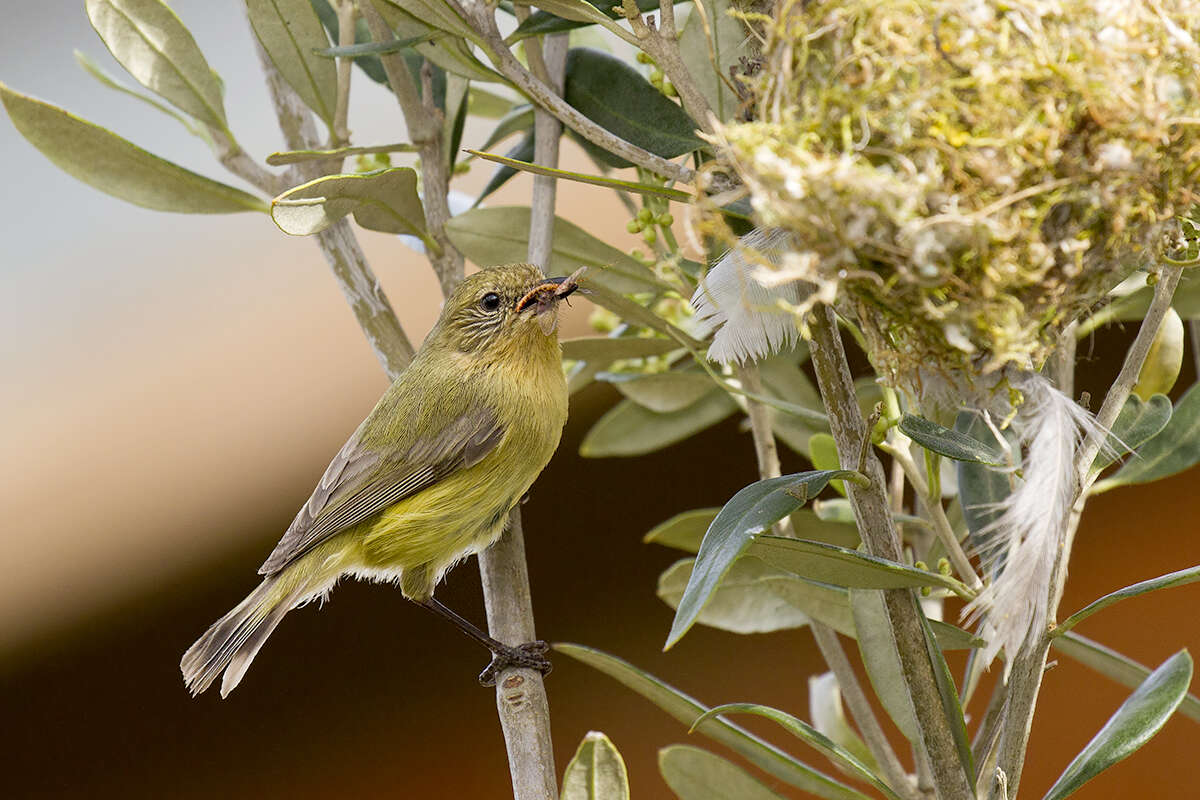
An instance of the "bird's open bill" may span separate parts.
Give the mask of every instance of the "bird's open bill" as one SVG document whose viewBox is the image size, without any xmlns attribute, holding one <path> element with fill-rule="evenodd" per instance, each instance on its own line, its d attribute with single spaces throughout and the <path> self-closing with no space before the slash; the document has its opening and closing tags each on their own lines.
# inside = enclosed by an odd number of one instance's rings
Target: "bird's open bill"
<svg viewBox="0 0 1200 800">
<path fill-rule="evenodd" d="M 550 312 L 556 309 L 558 301 L 566 298 L 579 288 L 578 280 L 586 271 L 588 267 L 581 267 L 568 277 L 549 278 L 527 292 L 516 304 L 516 309 L 519 313 L 537 303 L 536 313 L 544 333 L 548 335 L 554 332 L 557 321 L 557 315 Z"/>
</svg>

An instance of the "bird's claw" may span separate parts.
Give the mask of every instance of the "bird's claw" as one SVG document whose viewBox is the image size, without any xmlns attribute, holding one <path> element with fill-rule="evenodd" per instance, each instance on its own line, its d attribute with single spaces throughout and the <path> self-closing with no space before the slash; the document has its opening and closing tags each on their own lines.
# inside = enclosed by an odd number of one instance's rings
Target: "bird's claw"
<svg viewBox="0 0 1200 800">
<path fill-rule="evenodd" d="M 515 647 L 508 647 L 502 651 L 493 653 L 493 659 L 480 674 L 478 679 L 481 685 L 489 687 L 495 686 L 500 673 L 510 668 L 524 668 L 536 670 L 544 676 L 552 670 L 552 665 L 546 654 L 549 650 L 549 645 L 544 641 L 539 640 L 524 643 Z"/>
</svg>

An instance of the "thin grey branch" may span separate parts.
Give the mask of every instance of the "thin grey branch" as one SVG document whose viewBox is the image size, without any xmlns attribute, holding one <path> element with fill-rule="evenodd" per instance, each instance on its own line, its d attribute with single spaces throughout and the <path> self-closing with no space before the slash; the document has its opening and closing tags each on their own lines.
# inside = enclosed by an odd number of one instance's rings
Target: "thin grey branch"
<svg viewBox="0 0 1200 800">
<path fill-rule="evenodd" d="M 960 762 L 950 724 L 943 712 L 918 613 L 922 613 L 910 589 L 883 591 L 884 602 L 925 750 L 928 754 L 938 795 L 941 800 L 967 800 L 974 797 L 973 787 Z M 864 438 L 870 434 L 856 402 L 853 383 L 832 309 L 822 304 L 812 314 L 812 360 L 840 459 L 844 463 L 854 463 Z M 855 514 L 857 526 L 869 553 L 892 560 L 901 560 L 899 533 L 895 527 L 885 491 L 886 479 L 880 461 L 873 454 L 867 461 L 865 472 L 870 481 L 864 487 L 847 481 L 847 489 Z"/>
<path fill-rule="evenodd" d="M 694 83 L 690 71 L 683 60 L 678 41 L 673 6 L 674 0 L 660 0 L 659 26 L 655 28 L 644 19 L 634 0 L 624 0 L 622 11 L 641 47 L 657 64 L 677 91 L 683 108 L 704 132 L 712 133 L 715 116 L 707 100 Z"/>
</svg>

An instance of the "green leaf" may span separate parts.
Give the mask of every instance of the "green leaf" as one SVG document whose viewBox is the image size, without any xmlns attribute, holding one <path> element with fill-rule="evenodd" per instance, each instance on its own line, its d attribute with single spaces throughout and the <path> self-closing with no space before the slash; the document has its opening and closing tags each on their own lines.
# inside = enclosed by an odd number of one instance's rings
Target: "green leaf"
<svg viewBox="0 0 1200 800">
<path fill-rule="evenodd" d="M 517 102 L 487 90 L 473 86 L 470 91 L 469 102 L 469 111 L 473 116 L 489 119 L 500 119 L 504 117 L 519 105 Z"/>
<path fill-rule="evenodd" d="M 647 374 L 637 373 L 598 373 L 596 379 L 613 385 L 622 395 L 648 410 L 660 413 L 667 413 L 679 410 L 693 404 L 714 389 L 714 383 L 703 372 L 674 370 L 669 372 Z"/>
<path fill-rule="evenodd" d="M 323 26 L 309 0 L 245 0 L 250 24 L 262 46 L 281 75 L 305 103 L 332 129 L 337 99 L 337 68 L 334 62 L 319 55 L 315 52 L 327 48 L 330 44 Z"/>
<path fill-rule="evenodd" d="M 740 106 L 739 100 L 722 78 L 728 79 L 731 67 L 738 66 L 740 57 L 752 55 L 746 45 L 749 37 L 743 22 L 728 13 L 733 6 L 729 0 L 701 0 L 712 32 L 711 46 L 700 14 L 693 10 L 684 25 L 679 42 L 681 56 L 698 90 L 707 100 L 718 120 L 725 122 L 732 120 Z"/>
<path fill-rule="evenodd" d="M 856 800 L 864 795 L 799 761 L 744 729 L 723 719 L 709 719 L 698 725 L 695 720 L 710 709 L 693 698 L 623 660 L 595 649 L 575 644 L 560 643 L 553 646 L 556 651 L 575 659 L 609 676 L 649 701 L 683 724 L 710 739 L 726 746 L 769 774 L 802 790 L 830 800 Z"/>
<path fill-rule="evenodd" d="M 92 25 L 115 59 L 141 84 L 196 119 L 224 131 L 228 131 L 219 80 L 209 66 L 191 34 L 171 9 L 159 0 L 85 0 L 85 7 Z"/>
<path fill-rule="evenodd" d="M 336 12 L 327 0 L 310 0 L 310 1 L 327 32 L 330 42 L 340 42 L 340 27 Z M 389 86 L 385 72 L 379 57 L 360 56 L 355 59 L 355 65 L 372 80 L 386 87 Z M 365 19 L 359 14 L 355 27 L 355 46 L 362 46 L 388 43 L 374 43 Z M 424 34 L 433 37 L 440 36 L 441 32 L 430 29 Z"/>
<path fill-rule="evenodd" d="M 782 796 L 775 793 L 738 766 L 716 755 L 701 749 L 685 745 L 673 745 L 659 750 L 659 770 L 664 780 L 679 800 L 787 800 Z"/>
<path fill-rule="evenodd" d="M 446 4 L 435 0 L 405 0 L 404 8 L 388 0 L 373 0 L 376 7 L 399 39 L 428 38 L 432 40 L 412 45 L 413 49 L 430 62 L 447 71 L 475 81 L 488 82 L 505 82 L 501 75 L 483 64 L 474 54 L 465 39 L 476 35 Z M 454 35 L 432 36 L 433 31 L 448 32 Z"/>
<path fill-rule="evenodd" d="M 1185 333 L 1183 322 L 1176 310 L 1169 306 L 1147 353 L 1135 385 L 1132 390 L 1133 394 L 1147 400 L 1157 394 L 1168 394 L 1178 378 L 1182 367 Z"/>
<path fill-rule="evenodd" d="M 844 591 L 825 585 L 809 582 L 768 566 L 757 558 L 740 558 L 733 564 L 697 618 L 698 623 L 737 634 L 764 633 L 806 626 L 811 618 L 853 637 L 854 628 L 848 601 Z M 673 609 L 678 608 L 692 573 L 695 559 L 679 560 L 660 576 L 656 593 L 661 600 Z"/>
<path fill-rule="evenodd" d="M 853 588 L 876 589 L 915 588 L 925 586 L 947 589 L 961 595 L 969 595 L 965 586 L 953 578 L 831 544 L 774 536 L 759 532 L 755 534 L 746 551 L 774 566 L 810 580 Z"/>
<path fill-rule="evenodd" d="M 841 687 L 835 674 L 831 670 L 826 672 L 808 677 L 809 716 L 815 729 L 848 751 L 874 772 L 878 769 L 878 762 L 847 718 L 843 704 Z M 839 769 L 846 775 L 847 770 Z"/>
<path fill-rule="evenodd" d="M 348 58 L 367 58 L 385 54 L 398 53 L 413 49 L 414 45 L 434 40 L 444 34 L 437 31 L 430 31 L 424 34 L 406 39 L 395 39 L 383 42 L 371 42 L 342 46 L 326 47 L 315 50 L 314 54 L 325 59 Z"/>
<path fill-rule="evenodd" d="M 1092 466 L 1094 472 L 1101 471 L 1120 457 L 1130 452 L 1136 452 L 1138 448 L 1158 434 L 1169 423 L 1173 409 L 1170 399 L 1165 395 L 1159 393 L 1145 400 L 1132 393 L 1122 408 L 1112 427 L 1105 450 L 1098 454 Z"/>
<path fill-rule="evenodd" d="M 1093 485 L 1090 493 L 1095 494 L 1120 486 L 1145 483 L 1157 480 L 1182 472 L 1200 462 L 1200 383 L 1191 387 L 1178 402 L 1169 421 L 1159 434 L 1147 441 L 1136 455 L 1127 462 L 1112 476 Z"/>
<path fill-rule="evenodd" d="M 623 337 L 584 337 L 562 341 L 563 358 L 577 360 L 602 365 L 608 365 L 618 360 L 643 358 L 660 355 L 679 349 L 679 344 L 669 339 L 625 336 Z"/>
<path fill-rule="evenodd" d="M 569 19 L 551 12 L 539 10 L 530 15 L 508 38 L 508 42 L 515 42 L 533 36 L 567 31 L 597 23 L 597 19 L 588 18 L 582 13 L 576 13 Z M 613 20 L 618 19 L 620 15 L 610 9 L 620 4 L 614 0 L 588 0 L 589 4 L 595 7 L 598 12 Z M 638 8 L 643 12 L 659 10 L 659 0 L 637 0 Z M 686 0 L 677 0 L 677 2 L 686 2 Z"/>
<path fill-rule="evenodd" d="M 1132 754 L 1157 733 L 1184 698 L 1191 680 L 1193 668 L 1192 661 L 1185 649 L 1167 659 L 1139 686 L 1070 764 L 1046 794 L 1043 800 L 1060 800 L 1072 794 L 1088 781 L 1104 770 Z"/>
<path fill-rule="evenodd" d="M 916 743 L 922 740 L 895 641 L 882 592 L 856 589 L 849 592 L 860 654 L 870 682 L 878 699 L 896 726 L 910 742 Z"/>
<path fill-rule="evenodd" d="M 873 771 L 847 750 L 805 722 L 783 711 L 767 706 L 748 703 L 731 703 L 715 707 L 706 713 L 701 719 L 728 714 L 745 713 L 761 716 L 778 724 L 790 733 L 820 752 L 836 764 L 846 769 L 849 773 L 873 787 L 892 800 L 901 800 L 900 796 L 885 783 L 878 779 Z"/>
<path fill-rule="evenodd" d="M 823 490 L 830 480 L 850 473 L 838 469 L 799 473 L 759 481 L 741 489 L 725 504 L 706 533 L 698 554 L 696 565 L 680 603 L 664 649 L 668 649 L 683 636 L 695 621 L 732 565 L 760 534 Z"/>
<path fill-rule="evenodd" d="M 915 597 L 910 597 L 922 628 L 935 682 L 941 702 L 943 714 L 949 724 L 963 771 L 969 780 L 976 774 L 971 746 L 958 690 L 928 620 Z"/>
<path fill-rule="evenodd" d="M 556 217 L 553 232 L 553 249 L 546 270 L 554 275 L 569 275 L 581 266 L 589 266 L 588 282 L 619 292 L 634 292 L 661 291 L 666 288 L 647 267 L 568 221 Z M 487 208 L 476 208 L 451 218 L 446 229 L 451 241 L 469 259 L 479 266 L 526 261 L 527 257 L 530 208 L 526 206 L 499 206 Z"/>
<path fill-rule="evenodd" d="M 532 105 L 526 103 L 514 106 L 499 119 L 496 126 L 480 149 L 486 150 L 515 133 L 532 131 L 534 125 L 535 115 Z"/>
<path fill-rule="evenodd" d="M 272 166 L 280 166 L 317 160 L 340 159 L 359 155 L 398 152 L 416 152 L 419 148 L 415 145 L 405 142 L 398 142 L 389 144 L 361 146 L 353 146 L 325 149 L 292 150 L 272 153 L 266 157 L 266 163 Z"/>
<path fill-rule="evenodd" d="M 1052 647 L 1066 655 L 1116 682 L 1131 688 L 1137 688 L 1151 672 L 1149 668 L 1130 658 L 1095 641 L 1082 636 L 1074 632 L 1068 632 L 1051 640 Z M 1180 713 L 1200 723 L 1200 698 L 1189 693 L 1184 699 L 1180 707 Z"/>
<path fill-rule="evenodd" d="M 999 452 L 973 437 L 955 430 L 947 428 L 922 417 L 906 413 L 898 425 L 900 430 L 927 450 L 961 462 L 971 462 L 994 466 L 1004 465 L 1003 457 Z"/>
<path fill-rule="evenodd" d="M 833 470 L 841 468 L 835 440 L 829 433 L 816 433 L 809 436 L 808 447 L 808 458 L 815 469 Z M 830 485 L 842 496 L 847 495 L 843 481 L 835 481 Z"/>
<path fill-rule="evenodd" d="M 1005 471 L 975 462 L 955 461 L 958 483 L 960 502 L 969 540 L 973 537 L 978 538 L 982 533 L 1000 513 L 1001 505 L 1012 491 L 1011 476 Z M 963 410 L 956 416 L 955 431 L 982 441 L 993 442 L 995 437 L 979 414 Z"/>
<path fill-rule="evenodd" d="M 1199 565 L 1133 584 L 1108 594 L 1094 601 L 1059 624 L 1051 633 L 1055 636 L 1059 636 L 1074 628 L 1077 624 L 1093 614 L 1122 600 L 1162 589 L 1186 585 L 1200 580 L 1200 565 Z"/>
<path fill-rule="evenodd" d="M 494 171 L 491 177 L 473 203 L 473 207 L 477 207 L 485 199 L 503 186 L 519 173 L 517 169 L 502 163 Z M 512 159 L 531 159 L 535 157 L 535 138 L 534 133 L 531 128 L 514 147 L 509 150 L 508 156 Z"/>
<path fill-rule="evenodd" d="M 467 150 L 474 156 L 500 164 L 507 168 L 570 181 L 610 188 L 615 190 L 668 199 L 689 204 L 695 197 L 691 194 L 684 191 L 656 185 L 617 179 L 604 176 L 597 176 L 563 170 L 530 163 L 530 159 L 520 159 L 514 156 L 502 156 L 477 150 Z"/>
<path fill-rule="evenodd" d="M 57 107 L 14 91 L 0 82 L 0 99 L 18 131 L 60 169 L 79 180 L 112 196 L 146 208 L 182 213 L 226 213 L 268 210 L 266 202 L 255 196 L 205 177 L 156 156 L 109 131 Z"/>
<path fill-rule="evenodd" d="M 695 134 L 698 125 L 677 105 L 652 86 L 635 68 L 620 59 L 600 51 L 587 48 L 571 48 L 567 57 L 564 99 L 586 117 L 622 139 L 665 158 L 672 158 L 707 146 Z M 612 167 L 626 164 L 610 163 Z"/>
<path fill-rule="evenodd" d="M 282 193 L 272 202 L 271 216 L 281 230 L 292 235 L 310 235 L 324 230 L 351 212 L 360 226 L 368 229 L 390 233 L 414 235 L 427 240 L 423 210 L 416 192 L 416 173 L 412 168 L 398 167 L 365 173 L 324 176 Z"/>
<path fill-rule="evenodd" d="M 101 67 L 82 51 L 76 50 L 73 52 L 78 64 L 90 75 L 105 86 L 134 98 L 151 106 L 157 110 L 170 116 L 182 124 L 191 134 L 206 140 L 210 139 L 207 131 L 198 125 L 194 121 L 152 97 L 131 89 L 123 84 L 116 78 Z"/>
<path fill-rule="evenodd" d="M 640 455 L 658 450 L 680 441 L 723 420 L 737 410 L 737 406 L 725 392 L 719 389 L 714 390 L 691 405 L 677 411 L 662 414 L 651 411 L 629 400 L 623 400 L 603 415 L 587 433 L 580 447 L 581 456 L 592 458 Z"/>
<path fill-rule="evenodd" d="M 643 538 L 643 542 L 658 544 L 692 553 L 697 553 L 704 534 L 720 510 L 719 508 L 703 508 L 679 513 L 650 530 Z"/>
<path fill-rule="evenodd" d="M 664 334 L 683 346 L 697 352 L 703 344 L 655 313 L 650 309 L 631 300 L 619 292 L 612 290 L 602 282 L 593 280 L 593 275 L 589 273 L 580 282 L 584 294 L 594 302 L 613 312 L 625 322 L 646 327 Z"/>
<path fill-rule="evenodd" d="M 628 800 L 630 796 L 626 766 L 620 754 L 606 735 L 596 731 L 587 733 L 565 770 L 562 785 L 561 800 Z"/>
</svg>

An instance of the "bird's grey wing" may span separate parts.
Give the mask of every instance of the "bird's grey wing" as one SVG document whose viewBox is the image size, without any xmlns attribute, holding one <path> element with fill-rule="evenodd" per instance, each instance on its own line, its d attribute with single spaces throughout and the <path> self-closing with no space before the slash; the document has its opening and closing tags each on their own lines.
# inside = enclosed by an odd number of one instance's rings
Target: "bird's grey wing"
<svg viewBox="0 0 1200 800">
<path fill-rule="evenodd" d="M 258 572 L 267 575 L 274 574 L 320 543 L 347 528 L 443 479 L 454 471 L 472 466 L 498 445 L 504 434 L 504 429 L 489 410 L 461 415 L 436 434 L 419 439 L 403 452 L 383 453 L 361 446 L 359 432 L 350 438 L 328 467 L 314 491 Z"/>
</svg>

